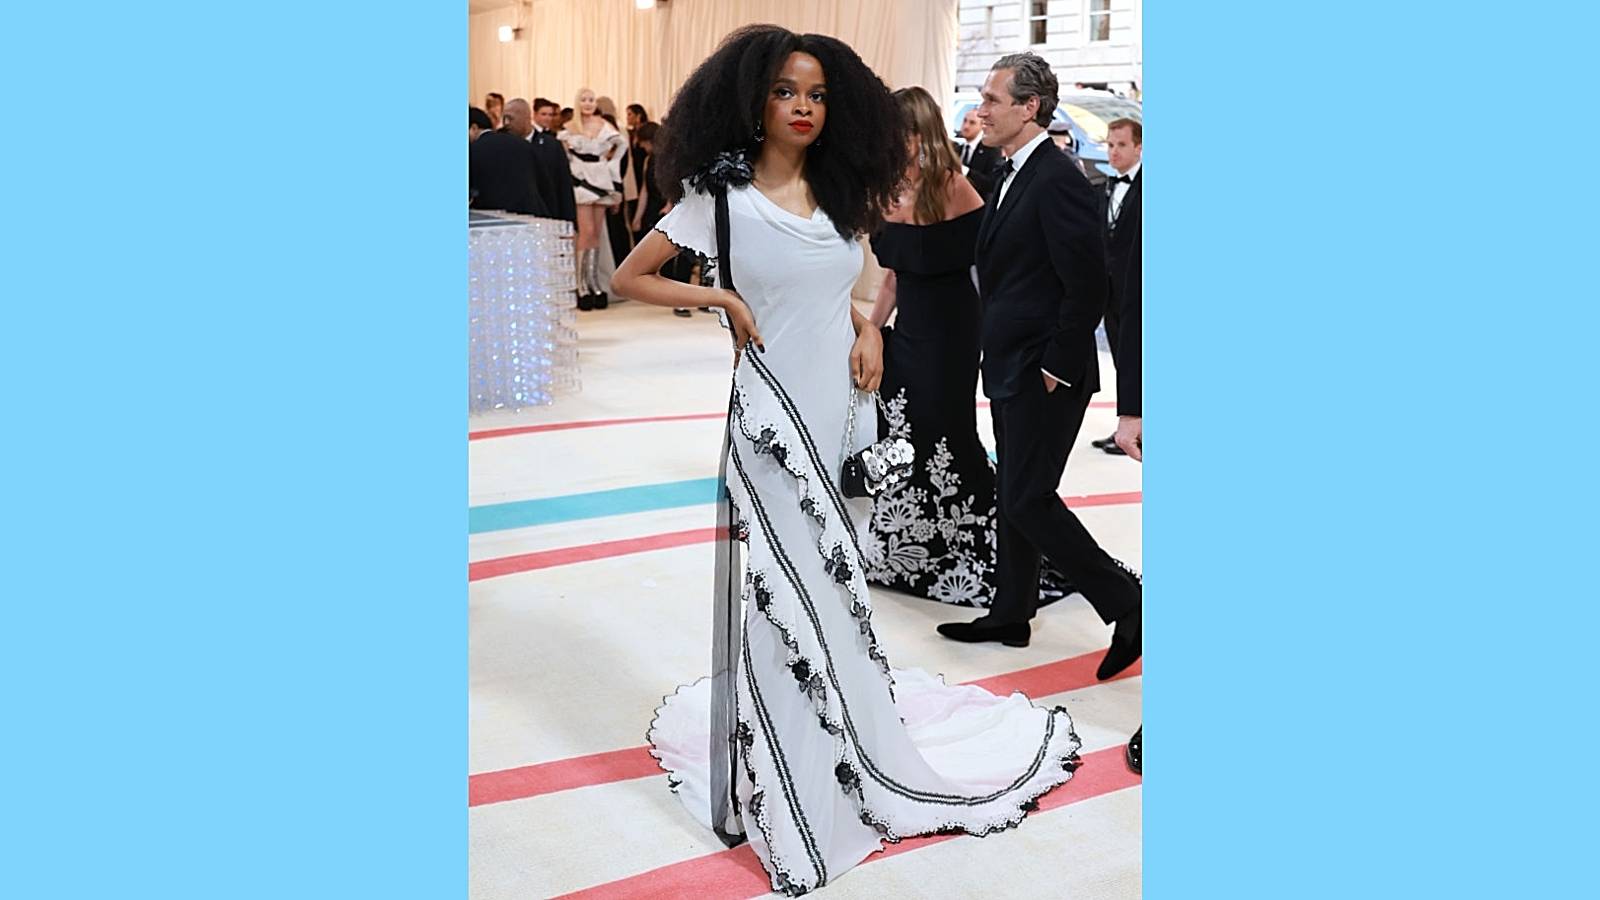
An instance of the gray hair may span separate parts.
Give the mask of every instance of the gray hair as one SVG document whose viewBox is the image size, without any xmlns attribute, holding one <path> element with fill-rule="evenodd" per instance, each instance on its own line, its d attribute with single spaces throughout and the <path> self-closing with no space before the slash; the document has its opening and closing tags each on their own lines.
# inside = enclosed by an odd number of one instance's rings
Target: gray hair
<svg viewBox="0 0 1600 900">
<path fill-rule="evenodd" d="M 1039 97 L 1039 106 L 1033 121 L 1042 126 L 1048 126 L 1058 103 L 1058 80 L 1045 60 L 1033 52 L 1021 52 L 1004 56 L 993 64 L 991 71 L 1009 69 L 1012 73 L 1010 92 L 1014 103 L 1021 104 L 1033 97 Z"/>
</svg>

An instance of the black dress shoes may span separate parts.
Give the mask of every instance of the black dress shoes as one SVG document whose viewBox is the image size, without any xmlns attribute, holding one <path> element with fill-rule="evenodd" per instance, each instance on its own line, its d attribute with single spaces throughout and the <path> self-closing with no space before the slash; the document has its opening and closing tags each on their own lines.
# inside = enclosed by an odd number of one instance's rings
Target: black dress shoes
<svg viewBox="0 0 1600 900">
<path fill-rule="evenodd" d="M 969 623 L 963 622 L 944 623 L 938 626 L 937 630 L 942 636 L 959 642 L 976 643 L 995 641 L 1011 647 L 1026 647 L 1029 643 L 1031 632 L 1030 626 L 1026 623 L 992 623 L 986 616 Z"/>
<path fill-rule="evenodd" d="M 1137 610 L 1117 621 L 1111 643 L 1096 672 L 1097 679 L 1103 681 L 1114 677 L 1129 667 L 1142 656 L 1142 610 Z"/>
<path fill-rule="evenodd" d="M 594 309 L 594 299 L 592 294 L 580 293 L 577 299 L 577 309 L 584 311 L 589 311 Z"/>
<path fill-rule="evenodd" d="M 1136 733 L 1129 741 L 1126 747 L 1125 756 L 1128 767 L 1134 772 L 1142 775 L 1142 724 Z"/>
<path fill-rule="evenodd" d="M 1115 433 L 1105 438 L 1095 440 L 1091 442 L 1092 446 L 1110 455 L 1120 455 L 1127 456 L 1126 452 L 1119 447 L 1116 442 Z"/>
</svg>

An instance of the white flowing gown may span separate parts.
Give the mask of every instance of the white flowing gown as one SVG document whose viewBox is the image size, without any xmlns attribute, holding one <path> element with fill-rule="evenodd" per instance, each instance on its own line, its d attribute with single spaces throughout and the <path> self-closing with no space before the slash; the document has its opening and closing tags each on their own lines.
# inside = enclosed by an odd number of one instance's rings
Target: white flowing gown
<svg viewBox="0 0 1600 900">
<path fill-rule="evenodd" d="M 740 766 L 736 792 L 741 821 L 776 890 L 799 895 L 828 883 L 892 840 L 951 829 L 981 835 L 1017 824 L 1039 795 L 1068 780 L 1078 764 L 1079 739 L 1065 710 L 1037 708 L 1019 693 L 1001 698 L 973 686 L 949 686 L 922 671 L 892 669 L 874 636 L 861 542 L 870 504 L 844 498 L 837 485 L 850 402 L 858 403 L 852 452 L 877 440 L 872 400 L 852 391 L 847 357 L 854 341 L 849 297 L 864 259 L 859 242 L 843 240 L 820 208 L 808 220 L 781 208 L 752 186 L 729 190 L 730 260 L 736 287 L 755 315 L 767 351 L 747 351 L 736 366 L 727 480 L 745 547 L 743 635 L 735 675 Z M 649 728 L 651 748 L 689 811 L 710 828 L 709 746 L 711 683 L 703 678 L 668 697 Z M 655 227 L 675 244 L 715 259 L 714 202 L 705 194 L 689 193 Z"/>
</svg>

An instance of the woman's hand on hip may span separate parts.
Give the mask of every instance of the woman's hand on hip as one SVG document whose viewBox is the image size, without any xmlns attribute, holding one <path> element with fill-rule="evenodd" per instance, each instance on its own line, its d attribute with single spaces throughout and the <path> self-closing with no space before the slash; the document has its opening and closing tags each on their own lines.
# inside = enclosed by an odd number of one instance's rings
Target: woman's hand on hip
<svg viewBox="0 0 1600 900">
<path fill-rule="evenodd" d="M 748 306 L 736 292 L 713 287 L 716 297 L 710 305 L 721 308 L 728 317 L 729 324 L 734 336 L 735 352 L 734 360 L 736 366 L 745 347 L 753 341 L 758 351 L 765 352 L 764 342 L 758 330 L 753 313 Z"/>
<path fill-rule="evenodd" d="M 863 391 L 876 391 L 880 385 L 883 373 L 883 349 L 881 332 L 875 327 L 865 327 L 860 330 L 852 347 L 850 355 L 850 367 L 852 377 L 856 386 Z"/>
</svg>

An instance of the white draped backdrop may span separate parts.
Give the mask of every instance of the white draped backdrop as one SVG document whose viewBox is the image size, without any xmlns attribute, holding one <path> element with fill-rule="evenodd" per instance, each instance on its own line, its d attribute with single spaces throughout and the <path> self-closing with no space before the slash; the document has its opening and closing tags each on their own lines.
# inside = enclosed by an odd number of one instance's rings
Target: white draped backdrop
<svg viewBox="0 0 1600 900">
<path fill-rule="evenodd" d="M 851 45 L 892 89 L 920 84 L 942 103 L 953 88 L 959 27 L 958 0 L 670 0 L 646 11 L 637 9 L 634 0 L 521 0 L 517 3 L 471 13 L 469 35 L 469 104 L 481 106 L 486 92 L 495 91 L 510 99 L 542 96 L 571 107 L 579 90 L 586 87 L 615 101 L 620 117 L 627 104 L 640 102 L 657 122 L 664 116 L 675 89 L 730 31 L 751 23 L 774 23 L 795 31 L 829 34 Z M 853 295 L 862 300 L 872 300 L 883 275 L 870 251 Z M 520 29 L 515 41 L 500 43 L 497 30 L 506 25 Z M 606 278 L 614 263 L 603 241 Z M 471 7 L 491 6 L 496 0 L 473 0 Z"/>
<path fill-rule="evenodd" d="M 589 87 L 615 101 L 620 112 L 628 103 L 642 103 L 655 121 L 663 117 L 674 90 L 732 29 L 751 23 L 774 23 L 796 31 L 828 34 L 849 43 L 892 89 L 919 84 L 942 102 L 952 89 L 958 33 L 957 0 L 671 0 L 648 10 L 637 10 L 633 0 L 523 0 L 519 3 L 471 14 L 469 38 L 469 102 L 481 106 L 486 92 L 497 91 L 507 98 L 543 96 L 571 107 L 579 89 Z M 522 29 L 515 41 L 501 44 L 496 33 L 502 24 Z M 473 6 L 486 6 L 494 0 L 481 0 Z"/>
</svg>

